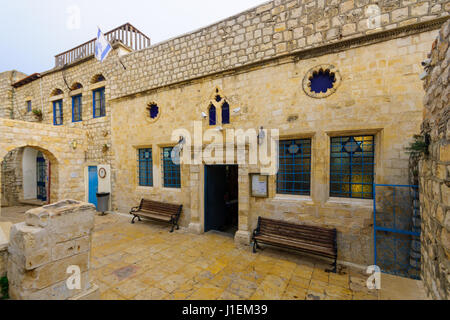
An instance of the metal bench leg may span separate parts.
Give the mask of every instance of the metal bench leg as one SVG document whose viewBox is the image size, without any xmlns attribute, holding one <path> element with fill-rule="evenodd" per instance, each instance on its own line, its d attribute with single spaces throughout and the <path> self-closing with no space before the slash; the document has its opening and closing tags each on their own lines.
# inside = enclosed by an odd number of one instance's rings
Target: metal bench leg
<svg viewBox="0 0 450 320">
<path fill-rule="evenodd" d="M 337 273 L 337 257 L 332 265 L 332 269 L 330 269 L 324 270 L 328 273 Z"/>
<path fill-rule="evenodd" d="M 256 240 L 254 240 L 253 243 L 253 253 L 256 254 L 257 252 L 258 245 L 257 244 Z"/>
<path fill-rule="evenodd" d="M 135 222 L 135 218 L 136 220 L 137 216 L 134 216 L 131 222 L 131 224 L 134 224 Z"/>
<path fill-rule="evenodd" d="M 174 221 L 172 221 L 172 227 L 170 233 L 173 233 L 176 225 Z"/>
</svg>

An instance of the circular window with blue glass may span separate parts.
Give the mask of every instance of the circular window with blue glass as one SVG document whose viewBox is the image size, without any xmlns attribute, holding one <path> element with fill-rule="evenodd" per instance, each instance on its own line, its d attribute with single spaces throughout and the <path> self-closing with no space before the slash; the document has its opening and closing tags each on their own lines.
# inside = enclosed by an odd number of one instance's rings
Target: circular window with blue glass
<svg viewBox="0 0 450 320">
<path fill-rule="evenodd" d="M 158 120 L 160 116 L 161 112 L 161 110 L 159 106 L 156 103 L 152 102 L 150 103 L 148 103 L 147 106 L 146 111 L 147 115 L 146 119 L 151 122 L 154 122 Z"/>
<path fill-rule="evenodd" d="M 339 71 L 332 65 L 321 65 L 313 68 L 309 70 L 305 77 L 303 81 L 303 89 L 307 95 L 313 98 L 320 99 L 325 98 L 335 93 L 341 82 L 341 77 Z"/>
</svg>

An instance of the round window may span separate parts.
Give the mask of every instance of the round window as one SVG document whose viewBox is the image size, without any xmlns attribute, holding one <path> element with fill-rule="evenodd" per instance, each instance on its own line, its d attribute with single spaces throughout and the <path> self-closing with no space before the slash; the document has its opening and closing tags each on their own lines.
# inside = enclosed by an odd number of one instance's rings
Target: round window
<svg viewBox="0 0 450 320">
<path fill-rule="evenodd" d="M 306 94 L 311 97 L 319 99 L 327 97 L 335 93 L 341 82 L 341 77 L 339 72 L 334 66 L 330 65 L 320 65 L 308 71 L 303 81 L 303 88 Z"/>
<path fill-rule="evenodd" d="M 152 102 L 147 105 L 147 118 L 150 122 L 154 122 L 157 121 L 160 115 L 160 108 L 157 104 Z"/>
</svg>

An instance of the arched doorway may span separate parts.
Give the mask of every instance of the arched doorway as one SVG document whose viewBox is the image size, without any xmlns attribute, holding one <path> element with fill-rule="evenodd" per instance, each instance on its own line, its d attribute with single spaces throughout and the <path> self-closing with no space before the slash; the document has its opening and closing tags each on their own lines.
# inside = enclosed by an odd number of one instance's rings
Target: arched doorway
<svg viewBox="0 0 450 320">
<path fill-rule="evenodd" d="M 9 211 L 4 208 L 12 208 L 21 214 L 21 207 L 27 208 L 35 206 L 41 206 L 50 203 L 52 199 L 56 199 L 57 177 L 57 161 L 53 154 L 47 150 L 34 146 L 23 146 L 10 151 L 4 156 L 1 165 L 1 203 L 3 214 Z"/>
</svg>

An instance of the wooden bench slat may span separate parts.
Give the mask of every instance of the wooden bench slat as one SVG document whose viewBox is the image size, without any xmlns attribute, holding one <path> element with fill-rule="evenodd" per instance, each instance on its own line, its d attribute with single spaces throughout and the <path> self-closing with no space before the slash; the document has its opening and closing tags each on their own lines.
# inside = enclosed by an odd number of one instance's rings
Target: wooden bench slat
<svg viewBox="0 0 450 320">
<path fill-rule="evenodd" d="M 323 242 L 330 242 L 334 240 L 334 237 L 330 237 L 321 235 L 316 233 L 314 234 L 302 232 L 287 232 L 283 230 L 265 229 L 260 229 L 260 233 L 261 232 L 265 234 L 282 235 L 288 237 L 303 239 L 307 239 L 310 238 L 316 240 L 314 241 Z"/>
<path fill-rule="evenodd" d="M 257 229 L 253 232 L 253 249 L 255 253 L 259 242 L 271 245 L 293 249 L 322 256 L 334 258 L 333 268 L 332 272 L 336 272 L 337 260 L 337 233 L 336 229 L 330 229 L 321 227 L 296 224 L 288 222 L 259 217 Z"/>
<path fill-rule="evenodd" d="M 257 236 L 256 239 L 262 242 L 270 243 L 275 244 L 280 244 L 285 245 L 291 247 L 300 248 L 311 251 L 312 252 L 318 252 L 332 256 L 334 255 L 334 250 L 331 248 L 326 248 L 306 243 L 301 243 L 297 241 L 290 241 L 286 240 L 282 241 L 276 241 L 274 238 L 265 236 Z"/>
<path fill-rule="evenodd" d="M 142 212 L 143 211 L 139 212 L 139 215 L 148 218 L 153 218 L 151 219 L 161 220 L 165 221 L 170 222 L 171 218 L 170 216 L 157 214 L 158 213 L 152 213 Z"/>
<path fill-rule="evenodd" d="M 303 244 L 303 243 L 306 244 L 314 246 L 319 248 L 323 248 L 327 250 L 330 250 L 334 252 L 334 245 L 330 243 L 319 243 L 311 240 L 305 239 L 291 239 L 284 237 L 277 236 L 271 235 L 263 235 L 259 236 L 254 237 L 256 238 L 262 237 L 265 239 L 273 239 L 274 242 L 281 242 L 279 243 L 288 242 Z"/>
<path fill-rule="evenodd" d="M 175 225 L 178 229 L 178 221 L 181 214 L 182 209 L 182 205 L 171 204 L 155 201 L 144 199 L 142 199 L 138 208 L 135 208 L 130 211 L 130 214 L 134 215 L 132 222 L 133 224 L 135 219 L 141 217 L 165 222 L 172 223 L 172 228 L 171 232 L 173 232 Z"/>
</svg>

